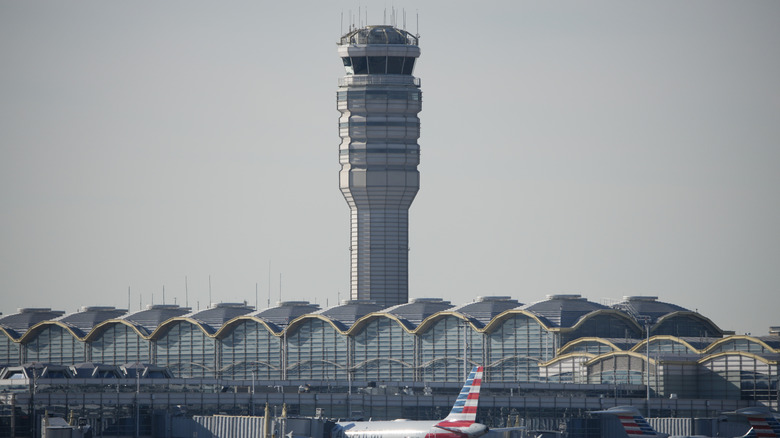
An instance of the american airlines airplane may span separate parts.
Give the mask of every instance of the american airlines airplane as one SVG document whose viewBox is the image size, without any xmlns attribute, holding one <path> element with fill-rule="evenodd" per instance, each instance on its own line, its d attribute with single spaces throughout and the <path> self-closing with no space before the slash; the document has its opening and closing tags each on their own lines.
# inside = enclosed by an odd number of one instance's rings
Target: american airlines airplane
<svg viewBox="0 0 780 438">
<path fill-rule="evenodd" d="M 617 416 L 629 437 L 642 436 L 656 436 L 660 438 L 666 437 L 671 438 L 710 438 L 701 435 L 691 436 L 670 436 L 667 434 L 656 432 L 644 417 L 640 413 L 637 408 L 630 406 L 619 406 L 600 411 L 592 411 L 591 414 L 605 414 Z M 752 427 L 747 433 L 739 438 L 750 438 L 755 437 L 776 438 L 780 438 L 780 424 L 770 411 L 764 408 L 744 408 L 731 413 L 746 416 Z"/>
<path fill-rule="evenodd" d="M 472 369 L 449 414 L 445 419 L 438 421 L 417 421 L 405 420 L 383 421 L 337 422 L 338 430 L 348 438 L 476 438 L 488 433 L 488 426 L 475 422 L 483 371 L 483 367 L 477 366 Z"/>
</svg>

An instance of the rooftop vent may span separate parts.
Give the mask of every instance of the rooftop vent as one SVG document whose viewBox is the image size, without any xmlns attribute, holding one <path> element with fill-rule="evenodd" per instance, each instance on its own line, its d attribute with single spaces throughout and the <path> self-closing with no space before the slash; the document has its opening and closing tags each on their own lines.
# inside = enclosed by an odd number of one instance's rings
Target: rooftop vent
<svg viewBox="0 0 780 438">
<path fill-rule="evenodd" d="M 549 294 L 545 296 L 549 300 L 579 300 L 583 299 L 580 294 Z"/>
<path fill-rule="evenodd" d="M 476 299 L 477 302 L 486 302 L 507 301 L 515 301 L 509 296 L 478 296 Z"/>
<path fill-rule="evenodd" d="M 341 301 L 341 305 L 377 305 L 376 301 L 372 300 L 368 300 L 362 299 L 355 300 L 347 299 L 348 300 L 343 300 Z"/>
<path fill-rule="evenodd" d="M 117 309 L 113 306 L 83 306 L 79 308 L 79 312 L 88 312 L 107 311 L 120 310 L 118 309 Z"/>
<path fill-rule="evenodd" d="M 212 302 L 208 309 L 225 308 L 241 308 L 243 309 L 252 307 L 247 306 L 246 302 L 241 302 L 243 303 L 213 303 Z"/>
<path fill-rule="evenodd" d="M 146 310 L 171 310 L 179 309 L 183 308 L 176 304 L 149 304 L 151 305 L 146 305 Z"/>
<path fill-rule="evenodd" d="M 18 313 L 37 313 L 52 312 L 51 308 L 19 308 L 17 309 Z M 57 312 L 62 312 L 60 311 L 54 311 Z"/>
<path fill-rule="evenodd" d="M 450 304 L 450 302 L 449 301 L 445 301 L 441 298 L 414 298 L 410 300 L 410 303 L 439 303 Z"/>
<path fill-rule="evenodd" d="M 656 301 L 658 300 L 658 296 L 623 296 L 623 301 Z"/>
<path fill-rule="evenodd" d="M 303 306 L 307 306 L 311 305 L 310 302 L 306 301 L 279 301 L 276 306 L 283 307 Z"/>
</svg>

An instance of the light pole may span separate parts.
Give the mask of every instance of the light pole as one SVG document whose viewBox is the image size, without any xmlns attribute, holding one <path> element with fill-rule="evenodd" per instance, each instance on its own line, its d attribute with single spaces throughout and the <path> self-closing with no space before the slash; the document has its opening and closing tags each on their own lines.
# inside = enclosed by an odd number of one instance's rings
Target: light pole
<svg viewBox="0 0 780 438">
<path fill-rule="evenodd" d="M 646 360 L 644 368 L 645 370 L 646 396 L 647 416 L 650 417 L 650 386 L 649 363 L 649 339 L 650 317 L 646 315 L 638 317 L 643 321 L 646 334 Z"/>
<path fill-rule="evenodd" d="M 251 415 L 255 417 L 255 404 L 254 400 L 255 388 L 255 374 L 256 372 L 254 366 L 251 371 L 252 381 L 251 393 L 250 397 L 251 411 Z"/>
</svg>

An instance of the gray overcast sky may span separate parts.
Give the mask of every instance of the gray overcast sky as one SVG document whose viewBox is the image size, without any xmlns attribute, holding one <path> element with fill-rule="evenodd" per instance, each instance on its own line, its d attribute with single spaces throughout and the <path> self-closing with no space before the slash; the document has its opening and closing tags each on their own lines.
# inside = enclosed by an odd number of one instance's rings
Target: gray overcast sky
<svg viewBox="0 0 780 438">
<path fill-rule="evenodd" d="M 186 276 L 190 307 L 207 306 L 210 274 L 213 300 L 255 302 L 256 283 L 261 306 L 279 299 L 280 282 L 283 297 L 332 305 L 348 296 L 349 210 L 338 189 L 337 79 L 344 73 L 335 50 L 343 16 L 367 10 L 370 24 L 382 23 L 384 8 L 406 7 L 407 29 L 421 34 L 422 56 L 414 74 L 422 79 L 421 190 L 410 212 L 410 297 L 443 297 L 458 305 L 480 295 L 509 295 L 527 304 L 553 293 L 578 293 L 596 302 L 628 295 L 652 295 L 702 313 L 724 329 L 761 334 L 780 322 L 780 25 L 780 1 L 595 2 L 474 2 L 424 1 L 412 6 L 391 2 L 225 2 L 191 1 L 0 2 L 0 311 L 7 315 L 20 307 L 51 307 L 71 312 L 81 305 L 111 305 L 131 308 L 153 301 L 184 304 Z"/>
</svg>

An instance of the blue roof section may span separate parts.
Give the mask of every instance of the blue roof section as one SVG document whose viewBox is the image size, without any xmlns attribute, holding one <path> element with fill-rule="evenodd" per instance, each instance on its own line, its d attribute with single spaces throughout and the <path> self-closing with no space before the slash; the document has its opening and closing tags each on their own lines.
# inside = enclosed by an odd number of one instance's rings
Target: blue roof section
<svg viewBox="0 0 780 438">
<path fill-rule="evenodd" d="M 78 312 L 65 315 L 54 320 L 65 324 L 78 333 L 79 337 L 83 337 L 97 325 L 105 320 L 117 318 L 126 313 L 127 309 L 117 309 L 111 306 L 86 306 L 80 308 Z"/>
<path fill-rule="evenodd" d="M 613 308 L 624 312 L 630 315 L 636 319 L 640 319 L 643 317 L 649 317 L 651 323 L 655 323 L 660 318 L 670 313 L 681 311 L 688 311 L 690 310 L 674 304 L 658 301 L 658 297 L 652 296 L 624 296 L 622 301 L 612 306 Z"/>
<path fill-rule="evenodd" d="M 66 312 L 47 308 L 20 308 L 17 313 L 0 317 L 0 325 L 15 339 L 19 339 L 33 326 L 43 321 L 52 320 L 61 316 Z"/>
<path fill-rule="evenodd" d="M 279 301 L 277 306 L 259 311 L 250 315 L 258 318 L 275 327 L 277 333 L 282 331 L 290 322 L 303 315 L 313 313 L 319 310 L 319 305 L 312 304 L 307 301 Z"/>
<path fill-rule="evenodd" d="M 571 327 L 576 324 L 579 319 L 585 315 L 594 311 L 608 309 L 608 307 L 594 302 L 589 301 L 577 294 L 561 294 L 559 295 L 548 295 L 546 300 L 537 302 L 524 307 L 524 309 L 537 315 L 548 323 L 553 327 Z"/>
<path fill-rule="evenodd" d="M 370 300 L 345 300 L 339 305 L 322 310 L 317 313 L 327 317 L 339 326 L 343 331 L 352 326 L 357 320 L 368 314 L 381 311 L 383 307 Z"/>
<path fill-rule="evenodd" d="M 208 309 L 191 313 L 183 316 L 199 322 L 209 333 L 213 334 L 218 330 L 228 321 L 238 316 L 244 315 L 252 312 L 255 309 L 245 303 L 212 303 Z"/>
<path fill-rule="evenodd" d="M 152 333 L 157 327 L 165 321 L 171 318 L 181 316 L 191 312 L 191 308 L 187 307 L 181 307 L 177 305 L 147 305 L 146 309 L 131 313 L 119 318 L 129 322 L 146 332 L 147 335 Z"/>
<path fill-rule="evenodd" d="M 473 302 L 461 305 L 451 309 L 452 311 L 460 313 L 470 319 L 478 327 L 483 327 L 489 323 L 494 317 L 508 310 L 520 307 L 523 304 L 508 296 L 480 296 Z"/>
<path fill-rule="evenodd" d="M 438 312 L 452 309 L 453 305 L 449 301 L 445 301 L 440 298 L 416 298 L 407 303 L 398 305 L 385 309 L 384 312 L 391 314 L 399 318 L 408 328 L 413 329 L 417 327 L 420 323 L 428 317 Z"/>
</svg>

